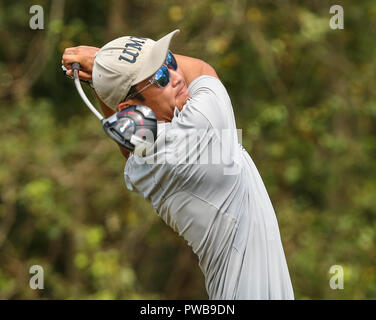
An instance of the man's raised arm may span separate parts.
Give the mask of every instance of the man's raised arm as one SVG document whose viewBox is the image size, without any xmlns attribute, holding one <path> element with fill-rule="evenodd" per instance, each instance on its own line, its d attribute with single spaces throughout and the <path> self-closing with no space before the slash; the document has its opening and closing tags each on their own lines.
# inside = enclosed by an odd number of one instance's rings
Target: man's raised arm
<svg viewBox="0 0 376 320">
<path fill-rule="evenodd" d="M 217 74 L 213 67 L 212 67 L 207 63 L 202 60 L 181 55 L 175 54 L 174 55 L 177 61 L 179 67 L 182 71 L 186 80 L 188 86 L 194 80 L 200 76 L 207 75 L 215 77 L 219 79 Z"/>
<path fill-rule="evenodd" d="M 95 54 L 100 49 L 96 47 L 84 46 L 78 46 L 65 49 L 62 59 L 62 63 L 68 70 L 66 75 L 72 75 L 71 66 L 72 62 L 79 62 L 81 66 L 81 70 L 79 74 L 80 79 L 91 81 Z M 182 70 L 188 85 L 196 78 L 202 75 L 209 75 L 214 77 L 219 78 L 215 70 L 207 63 L 202 60 L 181 55 L 174 54 L 177 60 L 179 68 Z"/>
</svg>

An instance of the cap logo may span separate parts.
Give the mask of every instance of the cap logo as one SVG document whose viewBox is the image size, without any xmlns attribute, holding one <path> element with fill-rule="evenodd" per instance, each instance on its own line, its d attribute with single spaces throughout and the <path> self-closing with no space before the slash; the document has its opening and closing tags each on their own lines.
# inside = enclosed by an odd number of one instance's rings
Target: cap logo
<svg viewBox="0 0 376 320">
<path fill-rule="evenodd" d="M 132 36 L 128 38 L 132 41 L 125 44 L 125 49 L 122 51 L 124 55 L 119 55 L 119 60 L 124 60 L 132 64 L 136 62 L 138 55 L 139 57 L 139 53 L 142 49 L 142 45 L 146 42 L 143 40 L 147 40 L 147 38 L 135 37 Z"/>
</svg>

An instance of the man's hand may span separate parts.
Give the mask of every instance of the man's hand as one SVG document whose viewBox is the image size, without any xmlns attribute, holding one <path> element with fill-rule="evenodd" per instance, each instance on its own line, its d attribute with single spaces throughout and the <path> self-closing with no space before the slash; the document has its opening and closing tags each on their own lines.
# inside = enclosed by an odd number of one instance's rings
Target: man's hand
<svg viewBox="0 0 376 320">
<path fill-rule="evenodd" d="M 63 54 L 62 59 L 62 63 L 68 70 L 65 74 L 69 76 L 73 76 L 71 63 L 78 62 L 81 67 L 79 74 L 80 79 L 90 81 L 92 80 L 92 72 L 95 54 L 100 50 L 96 47 L 86 46 L 78 46 L 76 47 L 66 48 Z"/>
</svg>

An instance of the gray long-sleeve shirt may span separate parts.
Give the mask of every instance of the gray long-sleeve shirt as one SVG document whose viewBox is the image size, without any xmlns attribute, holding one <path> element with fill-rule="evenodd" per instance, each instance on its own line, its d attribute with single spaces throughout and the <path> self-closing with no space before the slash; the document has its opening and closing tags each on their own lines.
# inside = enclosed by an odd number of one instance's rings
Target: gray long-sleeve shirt
<svg viewBox="0 0 376 320">
<path fill-rule="evenodd" d="M 205 277 L 206 288 L 210 299 L 294 299 L 293 291 L 274 210 L 262 180 L 251 158 L 238 141 L 238 136 L 231 102 L 226 90 L 218 79 L 208 76 L 201 76 L 193 81 L 189 87 L 191 97 L 181 111 L 176 108 L 171 123 L 158 123 L 158 137 L 153 149 L 145 157 L 131 156 L 125 166 L 125 179 L 128 189 L 137 192 L 150 201 L 157 213 L 171 228 L 184 237 L 198 257 L 200 267 Z"/>
</svg>

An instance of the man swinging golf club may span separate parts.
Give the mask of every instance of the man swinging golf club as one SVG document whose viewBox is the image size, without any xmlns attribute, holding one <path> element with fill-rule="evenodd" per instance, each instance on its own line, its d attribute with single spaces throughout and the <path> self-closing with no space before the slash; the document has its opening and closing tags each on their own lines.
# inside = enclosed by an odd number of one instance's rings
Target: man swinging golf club
<svg viewBox="0 0 376 320">
<path fill-rule="evenodd" d="M 214 69 L 202 60 L 174 54 L 169 49 L 170 41 L 180 30 L 175 30 L 157 41 L 146 38 L 128 36 L 115 39 L 101 48 L 81 46 L 65 49 L 61 62 L 68 70 L 67 74 L 72 75 L 72 63 L 77 62 L 81 64 L 80 79 L 91 81 L 105 116 L 109 116 L 115 112 L 136 105 L 146 105 L 154 111 L 158 121 L 158 133 L 153 147 L 143 156 L 129 153 L 125 148 L 121 147 L 122 152 L 127 159 L 124 172 L 127 188 L 139 194 L 151 203 L 159 216 L 188 242 L 199 259 L 199 265 L 205 277 L 205 284 L 210 299 L 293 299 L 294 295 L 274 210 L 262 180 L 251 158 L 238 141 L 235 121 L 230 98 Z"/>
</svg>

